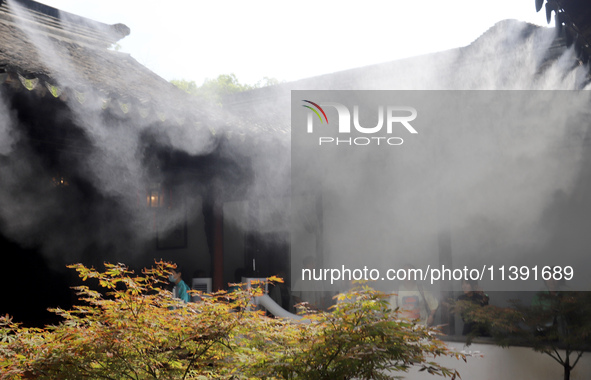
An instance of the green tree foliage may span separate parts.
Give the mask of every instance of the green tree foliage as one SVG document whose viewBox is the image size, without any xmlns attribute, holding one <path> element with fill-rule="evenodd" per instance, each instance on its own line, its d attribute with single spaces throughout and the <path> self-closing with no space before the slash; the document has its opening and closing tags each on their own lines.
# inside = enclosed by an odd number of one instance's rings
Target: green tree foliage
<svg viewBox="0 0 591 380">
<path fill-rule="evenodd" d="M 569 380 L 571 372 L 579 361 L 584 352 L 591 349 L 591 292 L 578 292 L 564 291 L 562 292 L 542 292 L 538 294 L 534 302 L 530 305 L 524 305 L 516 300 L 511 307 L 501 307 L 490 305 L 481 307 L 468 301 L 457 301 L 453 307 L 454 311 L 461 314 L 470 321 L 488 325 L 498 345 L 505 347 L 529 345 L 536 351 L 549 356 L 561 365 L 564 370 L 564 379 Z M 468 343 L 474 338 L 469 336 Z"/>
<path fill-rule="evenodd" d="M 389 310 L 385 295 L 368 287 L 361 287 L 341 296 L 340 301 L 332 312 L 314 314 L 299 323 L 266 317 L 261 311 L 249 311 L 251 298 L 260 294 L 260 289 L 239 290 L 230 294 L 223 292 L 203 296 L 200 302 L 185 304 L 163 288 L 167 277 L 174 265 L 158 261 L 155 266 L 137 275 L 122 264 L 106 264 L 103 272 L 79 264 L 73 265 L 83 280 L 96 283 L 102 292 L 83 286 L 75 287 L 83 304 L 71 310 L 54 309 L 64 319 L 62 323 L 42 329 L 21 327 L 7 316 L 0 319 L 0 379 L 322 379 L 394 379 L 391 374 L 417 366 L 430 373 L 455 378 L 458 373 L 431 361 L 436 356 L 452 356 L 465 359 L 462 355 L 450 351 L 433 336 L 434 330 L 397 319 L 397 313 Z"/>
<path fill-rule="evenodd" d="M 232 74 L 223 74 L 214 79 L 206 79 L 200 87 L 193 81 L 188 81 L 183 79 L 179 80 L 172 80 L 171 83 L 189 94 L 220 104 L 225 96 L 235 93 L 279 84 L 279 80 L 273 78 L 265 77 L 253 85 L 241 83 L 233 72 Z"/>
</svg>

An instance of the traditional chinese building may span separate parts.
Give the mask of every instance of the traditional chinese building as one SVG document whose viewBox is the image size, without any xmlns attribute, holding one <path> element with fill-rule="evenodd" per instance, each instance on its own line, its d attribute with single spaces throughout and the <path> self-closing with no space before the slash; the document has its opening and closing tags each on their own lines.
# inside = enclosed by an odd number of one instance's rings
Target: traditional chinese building
<svg viewBox="0 0 591 380">
<path fill-rule="evenodd" d="M 116 260 L 135 267 L 149 265 L 157 258 L 179 263 L 187 282 L 194 276 L 212 277 L 216 290 L 234 279 L 229 269 L 224 272 L 223 249 L 223 204 L 246 197 L 254 174 L 246 152 L 248 145 L 261 146 L 270 135 L 263 126 L 250 126 L 248 131 L 237 121 L 222 116 L 219 107 L 195 100 L 133 59 L 130 55 L 117 51 L 117 42 L 131 32 L 124 24 L 108 25 L 75 15 L 29 0 L 0 1 L 0 173 L 0 195 L 3 267 L 9 274 L 3 277 L 2 313 L 15 314 L 16 319 L 33 323 L 48 317 L 39 315 L 48 307 L 70 302 L 68 284 L 76 281 L 64 272 L 64 264 L 81 261 L 93 265 Z"/>
</svg>

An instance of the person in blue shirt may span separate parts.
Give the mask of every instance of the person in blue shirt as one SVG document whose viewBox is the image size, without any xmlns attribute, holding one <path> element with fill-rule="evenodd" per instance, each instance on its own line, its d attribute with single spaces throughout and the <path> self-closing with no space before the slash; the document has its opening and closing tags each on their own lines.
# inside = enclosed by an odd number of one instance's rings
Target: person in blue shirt
<svg viewBox="0 0 591 380">
<path fill-rule="evenodd" d="M 190 302 L 190 296 L 188 292 L 190 289 L 186 283 L 182 280 L 181 275 L 182 274 L 179 270 L 178 272 L 173 270 L 171 274 L 170 274 L 168 278 L 170 282 L 176 284 L 173 290 L 173 294 L 175 298 L 179 298 L 185 302 Z"/>
</svg>

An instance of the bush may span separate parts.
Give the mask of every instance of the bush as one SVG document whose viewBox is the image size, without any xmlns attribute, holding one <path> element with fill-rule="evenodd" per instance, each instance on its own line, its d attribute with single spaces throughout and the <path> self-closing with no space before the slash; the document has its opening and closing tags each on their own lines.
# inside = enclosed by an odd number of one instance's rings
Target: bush
<svg viewBox="0 0 591 380">
<path fill-rule="evenodd" d="M 434 335 L 434 330 L 397 318 L 397 313 L 388 309 L 387 295 L 363 285 L 339 297 L 339 302 L 331 312 L 308 315 L 302 324 L 267 317 L 260 311 L 249 311 L 249 302 L 260 290 L 239 290 L 230 294 L 219 292 L 202 298 L 201 302 L 185 304 L 162 287 L 174 265 L 158 261 L 153 268 L 143 270 L 140 276 L 121 264 L 106 264 L 103 272 L 77 264 L 71 265 L 85 281 L 90 278 L 95 280 L 104 293 L 83 286 L 75 287 L 83 304 L 71 310 L 52 310 L 63 318 L 63 323 L 42 329 L 21 327 L 7 316 L 0 318 L 0 379 L 212 379 L 389 379 L 389 371 L 405 371 L 414 365 L 430 373 L 456 378 L 457 372 L 430 361 L 430 357 L 443 355 L 466 359 L 450 351 Z"/>
</svg>

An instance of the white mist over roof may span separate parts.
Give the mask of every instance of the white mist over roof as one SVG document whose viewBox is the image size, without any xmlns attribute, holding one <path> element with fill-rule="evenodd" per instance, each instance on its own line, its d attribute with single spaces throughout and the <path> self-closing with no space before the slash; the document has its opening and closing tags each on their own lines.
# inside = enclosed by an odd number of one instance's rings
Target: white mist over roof
<svg viewBox="0 0 591 380">
<path fill-rule="evenodd" d="M 490 118 L 480 126 L 452 125 L 440 130 L 419 133 L 420 147 L 415 152 L 398 153 L 391 162 L 381 162 L 379 153 L 371 149 L 352 152 L 350 156 L 342 157 L 335 153 L 334 161 L 322 162 L 314 150 L 299 152 L 309 158 L 308 166 L 313 174 L 309 182 L 295 184 L 304 198 L 316 189 L 321 189 L 323 234 L 320 237 L 303 227 L 295 239 L 302 249 L 291 251 L 294 268 L 301 264 L 297 260 L 309 255 L 318 239 L 324 239 L 324 268 L 340 268 L 343 263 L 350 268 L 363 268 L 364 264 L 375 268 L 397 267 L 411 259 L 419 266 L 437 258 L 442 231 L 451 235 L 455 265 L 470 262 L 470 259 L 489 258 L 498 265 L 553 263 L 564 260 L 586 266 L 586 255 L 580 254 L 588 246 L 587 233 L 572 235 L 573 223 L 582 216 L 572 210 L 563 215 L 564 210 L 578 203 L 583 210 L 589 202 L 578 199 L 576 195 L 590 186 L 583 180 L 589 162 L 585 149 L 588 120 L 586 91 L 567 102 L 531 96 L 513 104 L 507 101 L 520 94 L 517 91 L 503 99 L 502 91 L 587 90 L 589 82 L 588 67 L 580 63 L 572 49 L 567 49 L 556 38 L 554 30 L 512 20 L 499 22 L 468 47 L 316 77 L 236 95 L 230 101 L 238 112 L 248 111 L 253 118 L 253 110 L 262 121 L 276 110 L 290 110 L 290 90 L 410 90 L 406 95 L 409 99 L 421 100 L 435 94 L 427 90 L 450 91 L 450 98 L 456 90 L 481 90 L 478 96 L 490 96 Z M 521 128 L 510 129 L 509 125 L 497 125 L 493 117 L 523 113 L 527 119 Z M 315 207 L 315 199 L 293 211 L 293 215 L 316 215 L 305 208 Z M 275 118 L 288 122 L 289 114 L 275 111 Z M 371 168 L 354 166 L 356 161 L 373 162 Z M 373 193 L 367 187 L 385 189 L 390 192 Z M 564 219 L 564 226 L 555 228 L 548 227 Z M 556 247 L 569 235 L 571 240 L 559 248 Z M 463 110 L 465 115 L 475 110 Z"/>
</svg>

